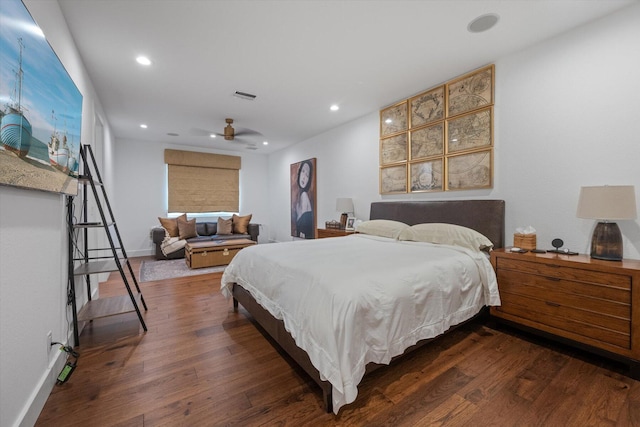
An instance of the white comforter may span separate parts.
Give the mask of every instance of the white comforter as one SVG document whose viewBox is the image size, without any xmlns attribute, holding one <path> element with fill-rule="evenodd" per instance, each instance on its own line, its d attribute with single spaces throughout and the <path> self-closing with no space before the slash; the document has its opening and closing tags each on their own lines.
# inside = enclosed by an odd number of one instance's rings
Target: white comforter
<svg viewBox="0 0 640 427">
<path fill-rule="evenodd" d="M 231 298 L 231 287 L 234 281 L 250 292 L 257 302 L 278 319 L 282 320 L 299 347 L 306 351 L 323 380 L 328 380 L 333 386 L 333 410 L 337 414 L 341 406 L 353 402 L 357 395 L 357 386 L 363 377 L 367 363 L 372 362 L 385 364 L 421 339 L 431 338 L 443 333 L 450 327 L 472 317 L 485 305 L 499 305 L 500 301 L 494 272 L 485 254 L 458 247 L 425 243 L 400 241 L 384 238 L 357 234 L 346 237 L 257 245 L 243 249 L 235 257 L 223 274 L 221 290 L 227 298 Z"/>
</svg>

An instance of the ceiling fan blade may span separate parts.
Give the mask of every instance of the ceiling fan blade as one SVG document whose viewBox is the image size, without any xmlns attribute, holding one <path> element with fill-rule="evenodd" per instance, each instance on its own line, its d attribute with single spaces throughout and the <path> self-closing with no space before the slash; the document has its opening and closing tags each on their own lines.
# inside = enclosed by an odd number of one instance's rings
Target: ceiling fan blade
<svg viewBox="0 0 640 427">
<path fill-rule="evenodd" d="M 243 136 L 254 135 L 258 135 L 262 136 L 263 135 L 259 132 L 251 129 L 243 128 L 236 128 L 235 132 L 235 136 Z"/>
<path fill-rule="evenodd" d="M 213 131 L 199 128 L 192 128 L 189 130 L 189 134 L 197 136 L 209 136 L 212 134 L 220 135 L 219 134 Z"/>
<path fill-rule="evenodd" d="M 254 143 L 250 141 L 243 138 L 234 137 L 234 139 L 228 141 L 232 143 L 249 144 L 254 144 Z"/>
</svg>

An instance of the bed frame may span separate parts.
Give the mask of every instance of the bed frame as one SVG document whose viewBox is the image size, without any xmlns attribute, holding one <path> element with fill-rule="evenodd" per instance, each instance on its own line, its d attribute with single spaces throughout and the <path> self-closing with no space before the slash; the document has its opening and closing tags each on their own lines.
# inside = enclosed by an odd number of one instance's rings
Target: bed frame
<svg viewBox="0 0 640 427">
<path fill-rule="evenodd" d="M 454 201 L 429 201 L 375 202 L 371 204 L 370 219 L 387 219 L 400 221 L 410 225 L 439 222 L 460 225 L 477 230 L 491 240 L 494 244 L 494 248 L 500 248 L 504 246 L 505 204 L 503 200 L 459 200 Z M 327 381 L 320 380 L 319 372 L 312 364 L 306 352 L 298 347 L 292 337 L 285 329 L 283 321 L 276 319 L 266 310 L 255 301 L 249 292 L 237 284 L 232 287 L 234 310 L 238 311 L 238 302 L 249 312 L 257 323 L 273 338 L 280 348 L 294 360 L 322 389 L 323 405 L 327 412 L 332 412 L 332 385 Z M 404 355 L 432 340 L 423 340 L 406 350 Z M 368 364 L 366 372 L 374 371 L 378 364 Z"/>
</svg>

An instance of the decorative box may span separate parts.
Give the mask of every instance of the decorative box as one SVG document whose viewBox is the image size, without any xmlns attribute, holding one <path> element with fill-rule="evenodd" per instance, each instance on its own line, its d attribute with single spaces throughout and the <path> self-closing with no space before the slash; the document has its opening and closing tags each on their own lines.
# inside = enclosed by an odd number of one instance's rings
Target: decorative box
<svg viewBox="0 0 640 427">
<path fill-rule="evenodd" d="M 326 221 L 325 224 L 325 228 L 328 229 L 342 229 L 344 228 L 340 222 L 338 221 Z"/>
<path fill-rule="evenodd" d="M 185 261 L 188 267 L 192 269 L 225 265 L 229 264 L 236 254 L 243 248 L 256 244 L 257 242 L 247 239 L 232 239 L 224 241 L 208 241 L 190 242 L 185 245 Z"/>
<path fill-rule="evenodd" d="M 529 250 L 536 249 L 536 234 L 524 234 L 514 233 L 514 247 L 518 247 L 520 248 Z"/>
</svg>

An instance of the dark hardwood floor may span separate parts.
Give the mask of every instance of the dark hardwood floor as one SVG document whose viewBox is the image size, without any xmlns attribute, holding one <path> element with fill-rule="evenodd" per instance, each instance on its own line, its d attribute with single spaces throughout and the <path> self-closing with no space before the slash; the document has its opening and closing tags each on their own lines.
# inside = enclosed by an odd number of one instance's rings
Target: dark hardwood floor
<svg viewBox="0 0 640 427">
<path fill-rule="evenodd" d="M 97 320 L 83 328 L 78 366 L 68 383 L 54 388 L 37 422 L 37 426 L 211 426 L 228 425 L 411 426 L 420 425 L 473 426 L 640 426 L 640 382 L 620 374 L 621 367 L 609 361 L 507 330 L 496 330 L 478 323 L 466 325 L 387 367 L 372 372 L 361 383 L 357 400 L 342 409 L 338 415 L 323 413 L 320 390 L 305 374 L 290 365 L 252 323 L 244 310 L 234 314 L 231 302 L 224 299 L 219 290 L 221 273 L 140 284 L 149 309 L 144 316 L 149 330 L 144 334 L 134 313 Z M 125 293 L 119 278 L 113 275 L 99 287 L 102 296 Z M 137 272 L 140 258 L 132 261 Z"/>
</svg>

